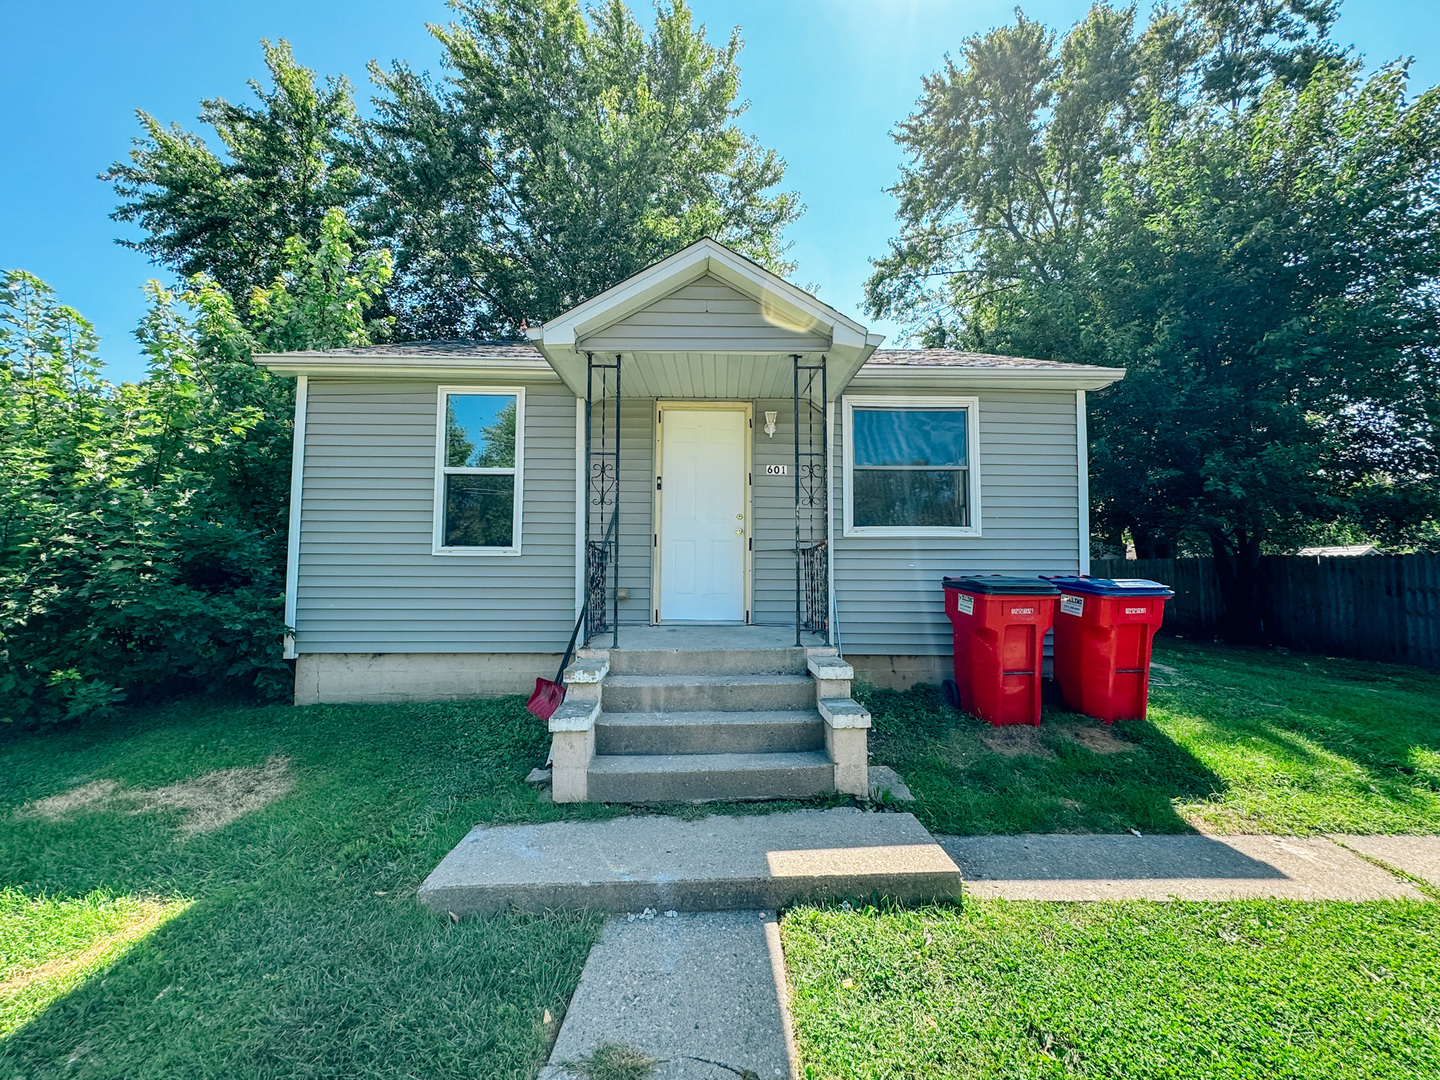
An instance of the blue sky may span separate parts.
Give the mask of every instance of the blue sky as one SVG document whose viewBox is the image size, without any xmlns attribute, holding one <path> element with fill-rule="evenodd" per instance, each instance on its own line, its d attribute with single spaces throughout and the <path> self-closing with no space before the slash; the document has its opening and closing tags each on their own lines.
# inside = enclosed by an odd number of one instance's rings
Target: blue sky
<svg viewBox="0 0 1440 1080">
<path fill-rule="evenodd" d="M 115 196 L 96 175 L 125 153 L 138 130 L 133 113 L 138 107 L 193 130 L 201 97 L 249 98 L 246 80 L 264 75 L 258 39 L 288 38 L 300 62 L 322 74 L 347 74 L 365 108 L 370 93 L 365 68 L 370 59 L 404 58 L 417 68 L 438 69 L 439 52 L 424 23 L 447 19 L 440 0 L 250 0 L 237 4 L 176 0 L 0 1 L 0 17 L 7 30 L 0 55 L 0 266 L 35 272 L 97 325 L 112 380 L 138 378 L 144 370 L 132 332 L 143 310 L 143 281 L 166 275 L 141 255 L 112 242 L 126 230 L 108 219 Z M 915 103 L 921 75 L 935 70 L 966 36 L 1012 20 L 1014 0 L 693 0 L 693 8 L 718 43 L 738 24 L 747 45 L 741 56 L 744 95 L 752 104 L 742 124 L 789 162 L 786 186 L 800 192 L 808 211 L 789 233 L 798 283 L 818 285 L 821 299 L 857 316 L 869 258 L 882 252 L 895 229 L 893 200 L 882 190 L 893 182 L 902 157 L 888 133 Z M 1440 5 L 1433 0 L 1348 0 L 1337 34 L 1375 64 L 1401 56 L 1415 56 L 1413 88 L 1440 83 Z M 1089 8 L 1085 0 L 1031 0 L 1020 5 L 1028 15 L 1057 28 L 1071 25 Z M 872 329 L 894 336 L 894 327 L 876 323 Z M 645 17 L 649 3 L 631 3 Z"/>
</svg>

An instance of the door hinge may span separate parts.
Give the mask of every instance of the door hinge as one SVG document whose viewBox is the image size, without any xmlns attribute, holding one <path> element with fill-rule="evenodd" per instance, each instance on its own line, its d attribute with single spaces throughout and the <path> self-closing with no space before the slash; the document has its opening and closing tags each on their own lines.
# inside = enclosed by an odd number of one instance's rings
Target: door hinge
<svg viewBox="0 0 1440 1080">
<path fill-rule="evenodd" d="M 652 534 L 653 542 L 652 547 L 658 548 L 658 534 Z"/>
<path fill-rule="evenodd" d="M 657 410 L 657 424 L 663 423 L 663 410 Z"/>
<path fill-rule="evenodd" d="M 659 620 L 659 614 L 658 609 L 654 609 L 654 617 L 653 622 L 658 624 Z"/>
<path fill-rule="evenodd" d="M 747 550 L 753 551 L 753 536 L 747 540 Z"/>
<path fill-rule="evenodd" d="M 662 490 L 662 478 L 657 475 L 656 480 L 656 490 L 658 491 Z"/>
</svg>

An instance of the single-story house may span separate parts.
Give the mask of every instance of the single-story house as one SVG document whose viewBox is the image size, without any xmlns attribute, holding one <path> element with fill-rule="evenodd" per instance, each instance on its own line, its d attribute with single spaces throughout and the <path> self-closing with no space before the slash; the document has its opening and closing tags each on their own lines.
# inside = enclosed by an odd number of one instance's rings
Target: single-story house
<svg viewBox="0 0 1440 1080">
<path fill-rule="evenodd" d="M 579 619 L 581 653 L 556 730 L 556 798 L 717 792 L 771 794 L 776 786 L 705 784 L 725 762 L 689 760 L 691 787 L 609 782 L 594 762 L 614 756 L 813 754 L 821 734 L 838 770 L 836 712 L 823 731 L 716 733 L 738 713 L 816 712 L 816 702 L 848 700 L 849 670 L 889 687 L 939 679 L 948 669 L 952 641 L 939 583 L 942 575 L 1076 573 L 1088 570 L 1086 395 L 1124 376 L 1116 369 L 930 349 L 888 350 L 861 324 L 715 241 L 703 239 L 528 333 L 528 343 L 428 342 L 264 355 L 257 362 L 298 380 L 286 612 L 298 703 L 427 700 L 528 692 L 537 676 L 551 677 Z M 632 742 L 604 716 L 647 717 L 666 737 Z M 744 698 L 745 679 L 800 679 L 808 670 L 819 688 L 771 684 Z M 677 713 L 703 713 L 714 722 L 681 738 L 672 721 Z M 690 690 L 644 683 L 686 677 Z M 869 719 L 849 712 L 861 740 Z"/>
</svg>

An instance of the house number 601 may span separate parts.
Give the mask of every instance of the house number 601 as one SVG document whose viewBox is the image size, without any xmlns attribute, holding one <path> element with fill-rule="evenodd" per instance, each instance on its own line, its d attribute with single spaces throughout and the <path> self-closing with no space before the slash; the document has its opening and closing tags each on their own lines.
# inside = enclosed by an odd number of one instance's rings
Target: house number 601
<svg viewBox="0 0 1440 1080">
<path fill-rule="evenodd" d="M 776 476 L 788 474 L 788 465 L 782 464 L 772 464 L 766 466 L 766 475 Z"/>
</svg>

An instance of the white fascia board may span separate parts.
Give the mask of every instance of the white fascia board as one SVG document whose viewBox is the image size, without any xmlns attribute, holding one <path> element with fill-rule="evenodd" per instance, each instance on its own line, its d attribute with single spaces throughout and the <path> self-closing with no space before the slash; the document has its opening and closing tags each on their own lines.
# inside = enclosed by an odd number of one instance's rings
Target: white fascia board
<svg viewBox="0 0 1440 1080">
<path fill-rule="evenodd" d="M 1125 370 L 1098 368 L 1088 370 L 1017 368 L 958 368 L 893 366 L 858 371 L 853 382 L 877 390 L 881 385 L 898 386 L 913 384 L 927 387 L 940 386 L 968 389 L 1094 390 L 1100 390 L 1124 378 Z"/>
<path fill-rule="evenodd" d="M 836 401 L 851 383 L 874 352 L 876 347 L 867 341 L 858 348 L 852 347 L 835 347 L 828 353 L 828 397 L 831 402 Z"/>
<path fill-rule="evenodd" d="M 357 357 L 326 358 L 300 355 L 273 354 L 255 356 L 256 363 L 279 375 L 322 377 L 393 377 L 450 379 L 469 377 L 497 377 L 539 382 L 560 382 L 560 378 L 544 360 L 512 360 L 496 359 L 416 357 L 411 358 L 390 356 L 372 361 Z"/>
</svg>

